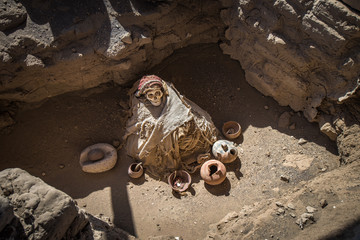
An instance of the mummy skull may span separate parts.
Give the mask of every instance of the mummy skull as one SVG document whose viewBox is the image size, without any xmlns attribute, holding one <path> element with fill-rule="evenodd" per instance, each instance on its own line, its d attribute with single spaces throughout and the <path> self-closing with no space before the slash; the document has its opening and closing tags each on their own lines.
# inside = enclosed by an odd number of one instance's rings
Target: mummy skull
<svg viewBox="0 0 360 240">
<path fill-rule="evenodd" d="M 146 91 L 146 97 L 150 102 L 153 106 L 159 106 L 161 104 L 163 93 L 160 87 L 153 87 Z"/>
</svg>

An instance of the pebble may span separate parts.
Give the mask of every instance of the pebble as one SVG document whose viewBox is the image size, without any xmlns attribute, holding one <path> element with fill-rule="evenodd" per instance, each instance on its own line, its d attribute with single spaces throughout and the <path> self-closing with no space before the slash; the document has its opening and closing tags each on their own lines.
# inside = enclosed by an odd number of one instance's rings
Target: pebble
<svg viewBox="0 0 360 240">
<path fill-rule="evenodd" d="M 284 205 L 280 202 L 276 202 L 276 204 L 275 202 L 276 206 L 280 207 L 284 207 Z"/>
<path fill-rule="evenodd" d="M 289 180 L 289 177 L 282 175 L 281 174 L 280 178 L 282 181 L 289 182 L 290 178 Z"/>
<path fill-rule="evenodd" d="M 47 174 L 44 172 L 42 172 L 41 175 L 44 176 Z"/>
<path fill-rule="evenodd" d="M 293 218 L 295 218 L 297 216 L 293 213 L 288 214 Z"/>
<path fill-rule="evenodd" d="M 265 104 L 264 109 L 268 110 L 270 108 L 266 105 Z"/>
<path fill-rule="evenodd" d="M 310 206 L 307 206 L 306 209 L 308 213 L 313 213 L 317 210 L 316 209 Z"/>
<path fill-rule="evenodd" d="M 303 144 L 307 143 L 307 140 L 303 139 L 305 138 L 300 138 L 298 142 L 299 145 L 303 145 Z"/>
<path fill-rule="evenodd" d="M 294 123 L 292 123 L 289 127 L 290 130 L 295 130 L 296 128 L 296 124 Z"/>
<path fill-rule="evenodd" d="M 290 202 L 287 206 L 289 209 L 294 210 L 295 210 L 295 206 L 291 203 Z"/>
<path fill-rule="evenodd" d="M 323 208 L 325 208 L 328 204 L 326 199 L 321 199 L 320 202 L 320 206 Z"/>
<path fill-rule="evenodd" d="M 314 220 L 314 218 L 313 214 L 309 213 L 304 213 L 301 215 L 301 219 L 303 223 L 306 223 L 308 219 L 309 220 Z"/>
<path fill-rule="evenodd" d="M 276 214 L 279 215 L 283 215 L 285 212 L 286 211 L 282 208 L 278 208 Z"/>
<path fill-rule="evenodd" d="M 63 164 L 59 164 L 59 168 L 62 169 L 66 166 Z"/>
</svg>

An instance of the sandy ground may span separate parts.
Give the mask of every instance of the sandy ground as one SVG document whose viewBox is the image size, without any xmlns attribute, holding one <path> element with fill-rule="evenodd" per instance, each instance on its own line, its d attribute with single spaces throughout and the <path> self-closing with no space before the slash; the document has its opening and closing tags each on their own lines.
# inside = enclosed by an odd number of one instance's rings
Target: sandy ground
<svg viewBox="0 0 360 240">
<path fill-rule="evenodd" d="M 264 96 L 247 83 L 239 63 L 222 54 L 221 50 L 215 44 L 193 46 L 180 50 L 146 74 L 157 74 L 165 80 L 172 82 L 179 91 L 208 112 L 219 130 L 225 121 L 234 120 L 241 124 L 243 132 L 242 136 L 235 140 L 244 149 L 244 153 L 235 162 L 226 165 L 228 170 L 227 179 L 219 186 L 210 186 L 204 183 L 197 173 L 193 174 L 192 186 L 185 196 L 174 195 L 167 183 L 156 180 L 147 175 L 137 180 L 131 180 L 127 175 L 127 167 L 134 161 L 121 150 L 116 167 L 107 172 L 99 174 L 90 174 L 82 172 L 79 163 L 79 154 L 87 146 L 102 142 L 111 143 L 115 140 L 120 140 L 123 133 L 126 119 L 127 90 L 110 84 L 94 89 L 71 93 L 52 98 L 41 104 L 25 105 L 18 113 L 16 118 L 17 124 L 9 131 L 3 132 L 0 136 L 0 170 L 12 167 L 19 167 L 42 179 L 47 183 L 63 191 L 76 199 L 79 206 L 94 215 L 102 214 L 110 217 L 117 226 L 142 239 L 152 236 L 165 235 L 181 236 L 185 239 L 200 239 L 205 237 L 210 225 L 219 221 L 230 211 L 239 211 L 244 206 L 252 203 L 284 196 L 301 183 L 339 167 L 336 144 L 320 133 L 318 125 L 307 122 L 301 113 L 294 113 L 289 107 L 281 107 L 271 98 Z M 279 116 L 284 112 L 291 112 L 291 124 L 295 123 L 295 129 L 282 128 L 278 127 Z M 280 175 L 286 176 L 290 182 L 281 181 Z M 301 137 L 306 140 L 304 144 L 297 143 Z"/>
</svg>

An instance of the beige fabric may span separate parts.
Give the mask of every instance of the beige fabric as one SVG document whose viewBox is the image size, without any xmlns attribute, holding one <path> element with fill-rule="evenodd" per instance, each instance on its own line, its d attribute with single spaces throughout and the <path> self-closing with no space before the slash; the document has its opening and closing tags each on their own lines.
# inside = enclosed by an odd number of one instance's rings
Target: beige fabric
<svg viewBox="0 0 360 240">
<path fill-rule="evenodd" d="M 167 92 L 160 106 L 154 106 L 143 96 L 139 98 L 134 95 L 138 84 L 138 81 L 130 91 L 131 109 L 131 115 L 127 122 L 126 131 L 124 138 L 126 141 L 126 150 L 128 155 L 143 162 L 147 172 L 157 177 L 164 177 L 170 172 L 176 169 L 184 169 L 189 171 L 193 170 L 195 166 L 191 166 L 191 163 L 196 162 L 196 156 L 201 153 L 209 152 L 213 143 L 217 140 L 217 130 L 208 114 L 194 103 L 180 95 L 173 85 L 165 82 Z"/>
</svg>

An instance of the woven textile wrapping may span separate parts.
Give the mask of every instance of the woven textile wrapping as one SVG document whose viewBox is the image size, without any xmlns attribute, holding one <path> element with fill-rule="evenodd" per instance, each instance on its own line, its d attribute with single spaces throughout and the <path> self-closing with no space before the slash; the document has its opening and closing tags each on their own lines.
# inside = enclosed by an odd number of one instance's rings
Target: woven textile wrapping
<svg viewBox="0 0 360 240">
<path fill-rule="evenodd" d="M 210 152 L 211 146 L 217 139 L 217 130 L 213 123 L 209 114 L 194 103 L 179 94 L 173 85 L 166 82 L 164 82 L 165 93 L 160 106 L 153 106 L 144 96 L 136 97 L 136 92 L 139 82 L 138 80 L 130 91 L 130 95 L 131 115 L 127 121 L 126 130 L 124 137 L 126 150 L 128 155 L 143 162 L 147 172 L 156 177 L 162 178 L 174 170 L 183 169 L 192 172 L 196 166 L 196 158 L 198 154 Z"/>
</svg>

